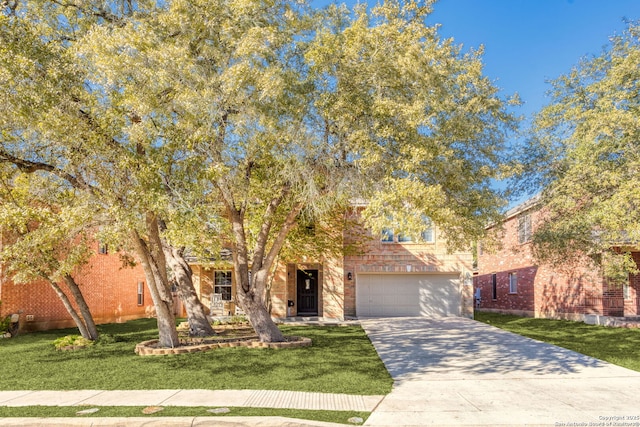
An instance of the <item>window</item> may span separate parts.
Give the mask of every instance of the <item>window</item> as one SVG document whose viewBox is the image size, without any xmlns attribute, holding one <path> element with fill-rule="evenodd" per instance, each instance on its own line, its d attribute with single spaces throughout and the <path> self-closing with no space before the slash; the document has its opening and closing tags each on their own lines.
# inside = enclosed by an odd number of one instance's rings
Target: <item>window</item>
<svg viewBox="0 0 640 427">
<path fill-rule="evenodd" d="M 532 231 L 531 226 L 531 218 L 530 214 L 526 214 L 528 215 L 521 216 L 518 221 L 518 242 L 521 244 L 531 241 L 531 235 Z"/>
<path fill-rule="evenodd" d="M 222 294 L 222 301 L 232 301 L 232 284 L 231 271 L 215 271 L 215 279 L 214 294 Z"/>
<path fill-rule="evenodd" d="M 144 282 L 140 281 L 137 284 L 137 305 L 140 306 L 144 305 Z"/>
<path fill-rule="evenodd" d="M 517 274 L 515 273 L 509 273 L 509 293 L 512 294 L 516 294 L 517 292 Z"/>
<path fill-rule="evenodd" d="M 394 242 L 394 233 L 392 228 L 384 228 L 382 231 L 382 237 L 381 241 L 384 242 Z"/>
<path fill-rule="evenodd" d="M 404 243 L 408 242 L 412 242 L 413 240 L 411 236 L 403 234 L 399 234 L 398 237 L 398 242 L 404 242 Z"/>
<path fill-rule="evenodd" d="M 434 243 L 435 239 L 434 227 L 432 222 L 427 216 L 422 216 L 425 225 L 425 229 L 420 233 L 419 239 L 417 239 L 413 236 L 407 234 L 401 233 L 395 235 L 393 228 L 384 228 L 382 231 L 382 236 L 381 241 L 387 243 L 391 243 L 396 241 L 399 243 L 407 243 L 419 241 L 430 243 Z"/>
<path fill-rule="evenodd" d="M 497 299 L 497 276 L 496 274 L 492 274 L 492 299 L 495 300 Z"/>
<path fill-rule="evenodd" d="M 101 254 L 108 254 L 108 248 L 107 244 L 100 242 L 99 244 L 98 253 Z"/>
<path fill-rule="evenodd" d="M 629 283 L 625 283 L 624 285 L 623 283 L 623 297 L 626 301 L 627 300 L 631 299 L 630 292 L 630 287 Z"/>
<path fill-rule="evenodd" d="M 422 231 L 421 235 L 421 239 L 425 242 L 432 243 L 435 241 L 435 236 L 433 224 L 430 218 L 426 217 L 423 216 L 423 219 L 426 225 L 426 229 Z"/>
</svg>

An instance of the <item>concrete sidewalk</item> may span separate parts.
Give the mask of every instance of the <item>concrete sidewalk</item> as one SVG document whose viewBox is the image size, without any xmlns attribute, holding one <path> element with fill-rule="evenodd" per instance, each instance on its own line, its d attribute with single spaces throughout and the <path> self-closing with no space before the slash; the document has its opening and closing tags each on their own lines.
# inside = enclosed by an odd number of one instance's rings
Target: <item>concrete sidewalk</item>
<svg viewBox="0 0 640 427">
<path fill-rule="evenodd" d="M 196 406 L 227 407 L 240 407 L 342 411 L 354 411 L 371 412 L 385 396 L 364 396 L 337 394 L 283 391 L 247 390 L 116 390 L 112 391 L 94 390 L 78 390 L 76 391 L 0 391 L 0 406 L 20 407 L 25 406 L 78 406 L 80 410 L 88 407 L 113 406 L 177 406 L 192 407 Z M 50 418 L 46 419 L 26 418 L 0 418 L 0 426 L 48 425 L 137 426 L 205 426 L 213 425 L 258 426 L 331 426 L 335 424 L 277 417 L 159 417 L 152 418 L 148 417 L 132 418 Z"/>
<path fill-rule="evenodd" d="M 284 391 L 260 390 L 116 390 L 112 391 L 94 390 L 77 390 L 75 391 L 0 391 L 0 406 L 77 406 L 82 405 L 105 406 L 182 406 L 241 407 L 320 410 L 335 411 L 354 411 L 371 412 L 385 396 L 370 396 Z"/>
</svg>

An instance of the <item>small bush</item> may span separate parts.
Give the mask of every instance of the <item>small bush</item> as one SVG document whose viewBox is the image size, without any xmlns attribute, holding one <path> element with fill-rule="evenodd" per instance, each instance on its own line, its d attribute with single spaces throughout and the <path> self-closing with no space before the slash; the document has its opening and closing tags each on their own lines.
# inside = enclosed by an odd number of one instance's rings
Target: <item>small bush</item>
<svg viewBox="0 0 640 427">
<path fill-rule="evenodd" d="M 248 323 L 248 320 L 246 316 L 242 315 L 235 315 L 233 316 L 232 316 L 229 322 L 231 324 L 243 324 Z"/>
<path fill-rule="evenodd" d="M 113 334 L 104 333 L 100 335 L 98 339 L 96 343 L 105 345 L 112 344 L 126 341 L 121 336 Z"/>
<path fill-rule="evenodd" d="M 80 347 L 84 347 L 88 346 L 93 345 L 93 341 L 86 339 L 81 336 L 77 335 L 66 335 L 68 336 L 61 337 L 55 340 L 53 344 L 57 350 L 60 350 L 69 347 L 75 346 Z"/>
<path fill-rule="evenodd" d="M 11 316 L 7 316 L 1 319 L 0 320 L 0 335 L 6 333 L 8 330 L 11 323 Z"/>
</svg>

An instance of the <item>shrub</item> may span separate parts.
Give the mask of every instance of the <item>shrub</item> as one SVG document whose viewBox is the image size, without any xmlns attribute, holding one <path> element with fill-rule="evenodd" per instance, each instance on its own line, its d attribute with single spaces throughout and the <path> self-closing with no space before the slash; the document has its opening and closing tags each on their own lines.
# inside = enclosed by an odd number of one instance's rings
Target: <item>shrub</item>
<svg viewBox="0 0 640 427">
<path fill-rule="evenodd" d="M 77 335 L 66 335 L 68 336 L 61 337 L 55 340 L 53 344 L 57 350 L 64 349 L 68 347 L 84 347 L 88 346 L 93 345 L 93 341 L 86 339 L 81 336 Z"/>
</svg>

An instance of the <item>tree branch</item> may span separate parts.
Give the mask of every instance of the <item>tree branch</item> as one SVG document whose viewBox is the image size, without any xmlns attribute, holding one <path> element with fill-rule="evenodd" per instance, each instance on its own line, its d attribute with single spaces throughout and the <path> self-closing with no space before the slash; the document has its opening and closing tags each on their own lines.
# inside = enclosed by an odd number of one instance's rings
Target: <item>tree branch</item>
<svg viewBox="0 0 640 427">
<path fill-rule="evenodd" d="M 258 270 L 262 268 L 264 254 L 265 254 L 269 233 L 272 227 L 273 222 L 273 218 L 284 197 L 289 193 L 290 188 L 287 184 L 282 187 L 281 193 L 270 201 L 264 213 L 261 229 L 257 237 L 256 246 L 256 250 L 253 258 L 252 273 L 255 274 Z"/>
<path fill-rule="evenodd" d="M 70 183 L 74 188 L 90 192 L 94 194 L 98 192 L 96 188 L 87 183 L 82 177 L 72 175 L 57 167 L 43 162 L 37 162 L 19 158 L 3 150 L 0 150 L 0 161 L 4 161 L 12 163 L 22 171 L 30 174 L 39 171 L 49 172 Z"/>
<path fill-rule="evenodd" d="M 272 245 L 267 256 L 264 261 L 263 266 L 269 269 L 275 260 L 283 246 L 286 240 L 287 235 L 296 224 L 298 216 L 306 204 L 303 202 L 297 202 L 288 214 L 284 223 Z"/>
</svg>

